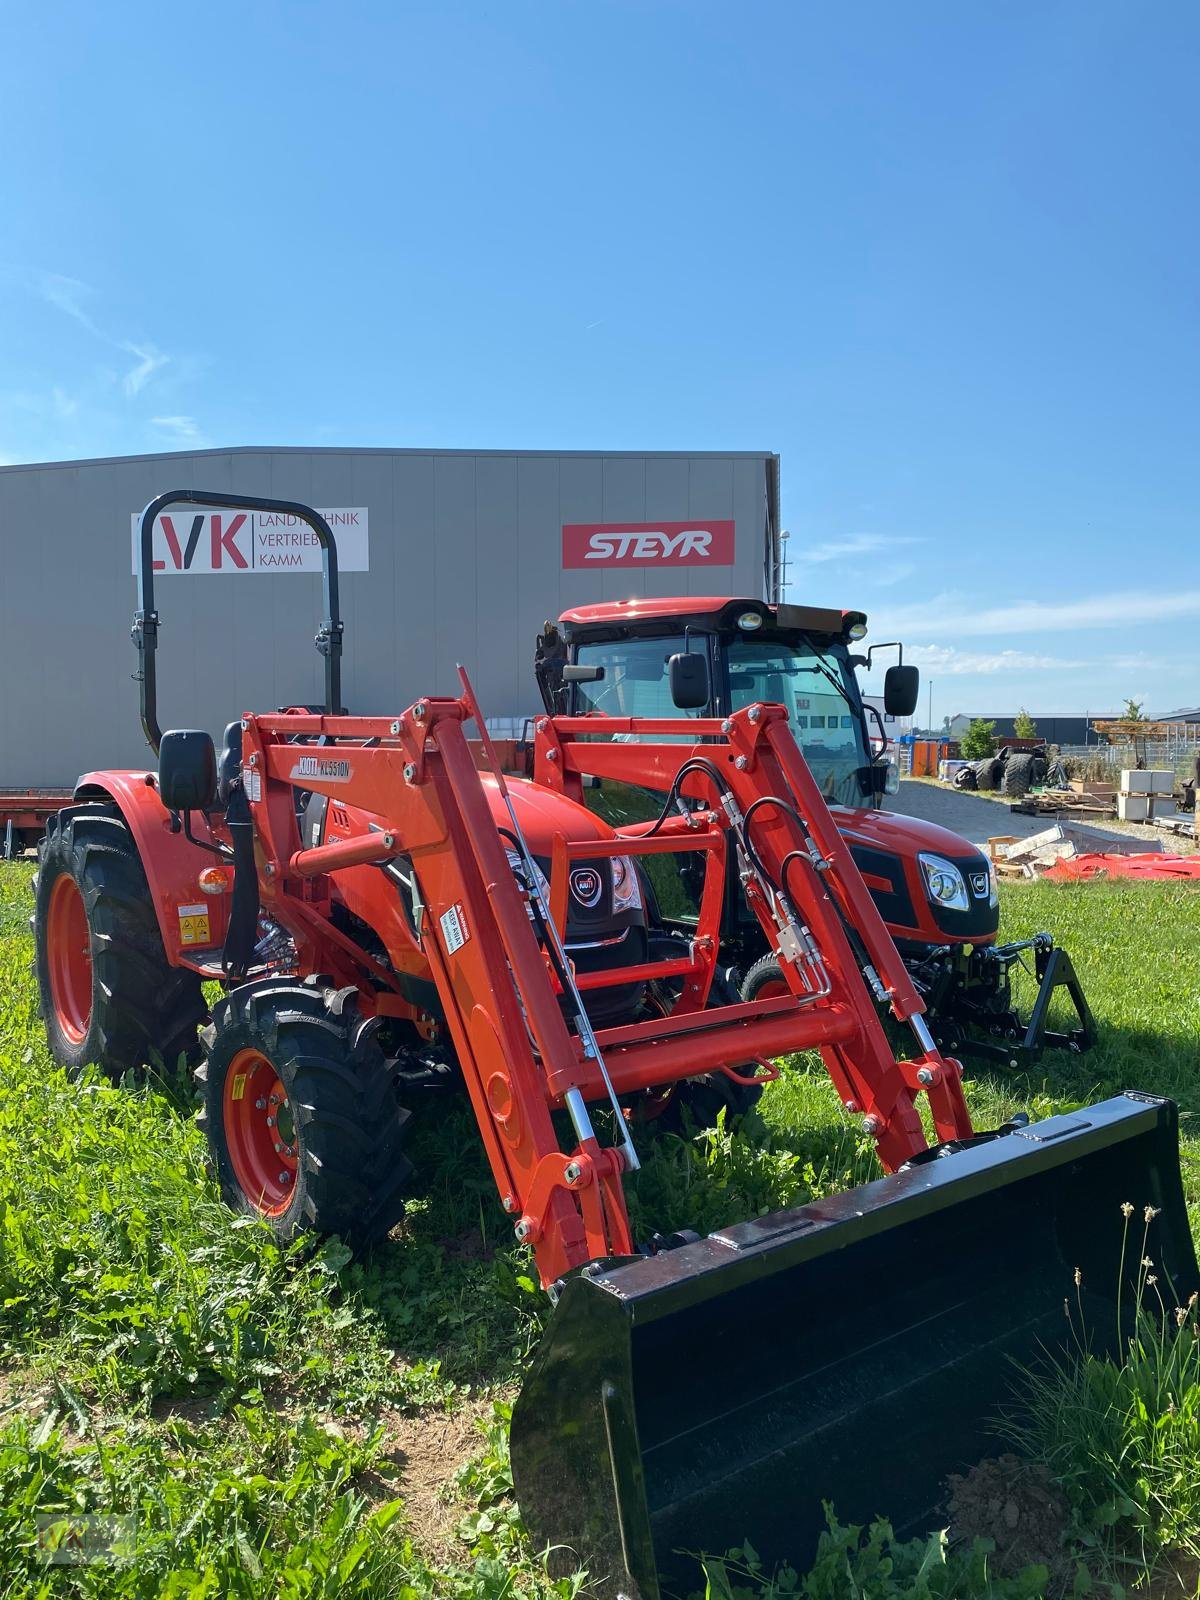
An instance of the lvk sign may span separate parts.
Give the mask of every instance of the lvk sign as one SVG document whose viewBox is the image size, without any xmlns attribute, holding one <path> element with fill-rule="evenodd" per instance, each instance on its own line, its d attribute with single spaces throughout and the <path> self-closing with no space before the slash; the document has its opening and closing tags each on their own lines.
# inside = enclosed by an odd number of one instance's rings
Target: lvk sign
<svg viewBox="0 0 1200 1600">
<path fill-rule="evenodd" d="M 261 571 L 321 572 L 321 547 L 312 527 L 298 518 L 275 513 L 224 509 L 208 511 L 183 506 L 160 515 L 154 524 L 152 546 L 155 573 L 172 574 L 234 574 Z M 368 571 L 369 567 L 368 509 L 362 507 L 319 509 L 336 537 L 339 571 Z M 131 517 L 133 573 L 138 574 L 141 513 Z"/>
<path fill-rule="evenodd" d="M 729 566 L 734 561 L 735 520 L 696 520 L 684 522 L 593 524 L 562 524 L 562 567 L 569 569 L 639 567 Z"/>
</svg>

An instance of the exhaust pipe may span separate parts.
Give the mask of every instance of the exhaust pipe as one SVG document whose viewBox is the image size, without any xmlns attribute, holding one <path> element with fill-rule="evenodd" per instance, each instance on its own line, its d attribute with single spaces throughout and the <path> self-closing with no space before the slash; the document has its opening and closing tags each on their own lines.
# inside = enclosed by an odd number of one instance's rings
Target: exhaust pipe
<svg viewBox="0 0 1200 1600">
<path fill-rule="evenodd" d="M 748 1539 L 767 1563 L 812 1564 L 828 1500 L 844 1522 L 889 1517 L 902 1537 L 943 1525 L 944 1479 L 999 1449 L 993 1423 L 1020 1386 L 1021 1371 L 1077 1349 L 1076 1268 L 1089 1349 L 1115 1355 L 1134 1327 L 1143 1207 L 1155 1208 L 1148 1242 L 1168 1307 L 1184 1303 L 1199 1281 L 1179 1169 L 1177 1108 L 1171 1101 L 1130 1093 L 963 1149 L 823 1201 L 754 1219 L 653 1257 L 591 1265 L 567 1282 L 512 1419 L 511 1450 L 516 1495 L 534 1543 L 552 1548 L 552 1571 L 589 1570 L 589 1591 L 611 1600 L 657 1600 L 698 1586 L 697 1553 L 719 1554 Z M 1123 1203 L 1136 1207 L 1122 1266 Z"/>
</svg>

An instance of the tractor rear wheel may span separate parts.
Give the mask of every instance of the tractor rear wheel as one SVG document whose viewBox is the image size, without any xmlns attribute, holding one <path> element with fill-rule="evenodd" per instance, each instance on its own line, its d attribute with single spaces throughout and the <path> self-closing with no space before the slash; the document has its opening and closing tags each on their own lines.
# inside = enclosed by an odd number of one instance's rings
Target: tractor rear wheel
<svg viewBox="0 0 1200 1600">
<path fill-rule="evenodd" d="M 384 1237 L 403 1213 L 402 1192 L 412 1170 L 401 1149 L 409 1113 L 398 1104 L 394 1074 L 370 1030 L 364 1027 L 353 992 L 318 983 L 272 978 L 244 985 L 218 1003 L 204 1038 L 209 1055 L 195 1072 L 203 1099 L 198 1121 L 204 1126 L 224 1198 L 233 1210 L 263 1217 L 284 1243 L 309 1229 L 363 1246 Z"/>
<path fill-rule="evenodd" d="M 34 971 L 51 1054 L 71 1071 L 93 1062 L 115 1078 L 158 1057 L 168 1066 L 197 1052 L 197 1032 L 207 1013 L 198 975 L 168 964 L 143 867 L 134 840 L 117 807 L 109 802 L 67 807 L 50 817 L 39 847 L 39 867 L 33 882 L 35 909 L 31 921 L 35 942 Z"/>
</svg>

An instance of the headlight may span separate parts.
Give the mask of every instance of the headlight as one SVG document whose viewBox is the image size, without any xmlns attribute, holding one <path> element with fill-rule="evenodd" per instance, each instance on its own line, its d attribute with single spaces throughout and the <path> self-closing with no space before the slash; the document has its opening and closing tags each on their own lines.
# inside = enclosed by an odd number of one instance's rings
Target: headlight
<svg viewBox="0 0 1200 1600">
<path fill-rule="evenodd" d="M 521 856 L 514 849 L 506 849 L 508 863 L 519 883 L 523 888 L 527 878 L 527 867 Z M 548 907 L 550 899 L 550 891 L 549 884 L 542 870 L 535 860 L 533 864 L 536 877 L 544 902 Z M 534 916 L 533 905 L 527 901 L 527 913 L 532 921 Z"/>
<path fill-rule="evenodd" d="M 885 793 L 889 795 L 895 795 L 899 793 L 900 785 L 900 773 L 898 763 L 893 759 L 889 757 L 886 763 L 887 769 L 887 774 L 885 782 Z"/>
<path fill-rule="evenodd" d="M 614 912 L 623 912 L 641 909 L 643 904 L 640 880 L 633 860 L 628 857 L 615 857 L 612 861 L 612 887 Z"/>
<path fill-rule="evenodd" d="M 958 868 L 944 859 L 932 854 L 919 854 L 918 859 L 930 900 L 935 904 L 950 909 L 966 911 L 970 908 L 966 883 Z"/>
<path fill-rule="evenodd" d="M 995 864 L 989 861 L 988 868 L 989 891 L 988 902 L 990 907 L 994 908 L 999 905 L 998 876 Z"/>
</svg>

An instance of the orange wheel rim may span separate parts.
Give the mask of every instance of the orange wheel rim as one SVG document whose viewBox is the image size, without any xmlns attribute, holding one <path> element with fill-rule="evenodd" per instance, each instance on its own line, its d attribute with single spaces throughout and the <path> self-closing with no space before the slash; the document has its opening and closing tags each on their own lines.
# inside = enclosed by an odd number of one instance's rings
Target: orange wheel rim
<svg viewBox="0 0 1200 1600">
<path fill-rule="evenodd" d="M 72 877 L 64 873 L 53 883 L 47 917 L 47 959 L 52 1006 L 58 1028 L 70 1043 L 77 1045 L 82 1043 L 89 1029 L 92 1011 L 92 962 L 86 909 L 78 886 Z"/>
<path fill-rule="evenodd" d="M 291 1201 L 298 1164 L 298 1136 L 288 1094 L 271 1060 L 255 1049 L 245 1048 L 235 1054 L 226 1073 L 223 1097 L 223 1117 L 227 1145 L 236 1181 L 247 1200 L 266 1216 L 276 1215 L 286 1210 Z"/>
<path fill-rule="evenodd" d="M 791 992 L 785 980 L 781 978 L 768 978 L 754 990 L 754 1000 L 763 1000 L 789 996 Z"/>
</svg>

